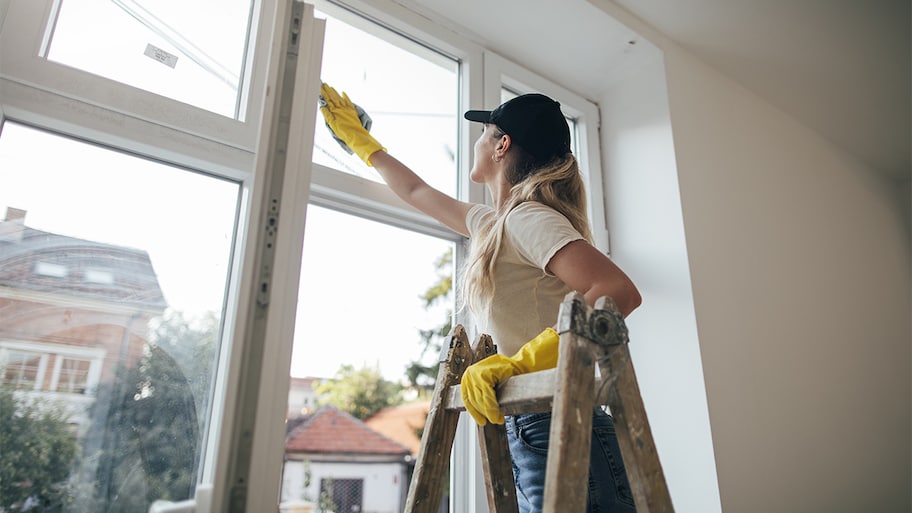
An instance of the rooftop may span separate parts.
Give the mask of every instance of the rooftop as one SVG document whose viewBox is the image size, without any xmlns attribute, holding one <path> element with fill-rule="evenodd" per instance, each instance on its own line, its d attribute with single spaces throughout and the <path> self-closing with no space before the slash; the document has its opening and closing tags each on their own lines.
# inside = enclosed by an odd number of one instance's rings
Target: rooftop
<svg viewBox="0 0 912 513">
<path fill-rule="evenodd" d="M 409 448 L 373 430 L 360 420 L 331 406 L 322 406 L 315 413 L 288 420 L 285 453 L 294 452 L 379 455 L 407 455 L 411 452 Z"/>
<path fill-rule="evenodd" d="M 25 225 L 25 211 L 8 208 L 6 216 L 0 223 L 0 287 L 36 292 L 61 294 L 104 301 L 113 301 L 160 309 L 166 308 L 167 304 L 147 251 L 75 238 L 30 228 Z"/>
</svg>

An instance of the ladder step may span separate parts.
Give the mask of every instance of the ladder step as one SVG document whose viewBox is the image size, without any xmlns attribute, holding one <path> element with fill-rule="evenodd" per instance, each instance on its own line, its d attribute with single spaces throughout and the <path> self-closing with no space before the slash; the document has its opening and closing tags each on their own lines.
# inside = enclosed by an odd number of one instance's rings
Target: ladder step
<svg viewBox="0 0 912 513">
<path fill-rule="evenodd" d="M 557 368 L 514 376 L 496 388 L 499 407 L 505 416 L 546 411 L 551 411 L 557 379 Z M 461 385 L 457 384 L 449 387 L 445 396 L 442 406 L 447 410 L 464 411 L 465 407 L 461 397 Z M 607 404 L 608 388 L 602 385 L 602 380 L 596 379 L 594 388 L 596 393 L 595 404 L 602 405 Z"/>
</svg>

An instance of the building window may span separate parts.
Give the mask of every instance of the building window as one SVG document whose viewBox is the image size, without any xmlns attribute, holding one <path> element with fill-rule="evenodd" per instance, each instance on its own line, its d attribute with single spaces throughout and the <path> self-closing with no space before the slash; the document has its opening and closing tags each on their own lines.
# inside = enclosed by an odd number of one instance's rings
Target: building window
<svg viewBox="0 0 912 513">
<path fill-rule="evenodd" d="M 320 495 L 332 502 L 331 511 L 338 513 L 361 513 L 363 505 L 363 479 L 334 479 L 322 479 L 320 485 Z"/>
<path fill-rule="evenodd" d="M 89 283 L 109 285 L 114 283 L 114 274 L 108 271 L 92 269 L 86 269 L 84 273 L 84 280 Z"/>
<path fill-rule="evenodd" d="M 3 384 L 11 386 L 19 390 L 40 390 L 47 363 L 47 355 L 39 353 L 16 350 L 0 350 L 0 366 L 3 370 Z"/>
<path fill-rule="evenodd" d="M 35 274 L 38 275 L 59 278 L 65 278 L 67 275 L 67 270 L 66 266 L 42 261 L 40 261 L 35 263 Z"/>
<path fill-rule="evenodd" d="M 86 394 L 89 384 L 89 378 L 92 362 L 88 360 L 64 357 L 58 357 L 61 361 L 59 370 L 56 377 L 57 381 L 56 390 L 58 392 L 78 394 Z"/>
</svg>

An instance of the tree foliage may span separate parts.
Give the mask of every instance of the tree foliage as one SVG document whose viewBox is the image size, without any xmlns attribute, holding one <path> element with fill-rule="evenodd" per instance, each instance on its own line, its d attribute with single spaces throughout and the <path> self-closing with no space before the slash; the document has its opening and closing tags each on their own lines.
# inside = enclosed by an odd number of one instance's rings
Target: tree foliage
<svg viewBox="0 0 912 513">
<path fill-rule="evenodd" d="M 405 371 L 406 378 L 411 387 L 425 392 L 433 390 L 439 369 L 439 363 L 436 359 L 429 363 L 425 363 L 429 354 L 436 357 L 442 349 L 442 342 L 452 329 L 453 308 L 447 308 L 445 320 L 441 324 L 427 329 L 419 330 L 420 338 L 420 352 L 418 358 L 408 364 Z M 426 308 L 442 303 L 452 304 L 453 288 L 453 252 L 449 250 L 435 260 L 437 279 L 421 296 Z"/>
<path fill-rule="evenodd" d="M 115 380 L 100 387 L 91 414 L 93 423 L 86 441 L 89 457 L 84 459 L 79 473 L 90 482 L 92 491 L 81 496 L 79 502 L 80 510 L 113 513 L 145 511 L 154 500 L 179 501 L 193 497 L 199 460 L 203 414 L 208 404 L 218 325 L 214 314 L 192 322 L 178 312 L 172 312 L 153 328 L 153 335 L 138 366 L 120 369 Z"/>
<path fill-rule="evenodd" d="M 46 402 L 37 402 L 18 397 L 9 387 L 0 387 L 0 511 L 18 511 L 32 507 L 36 511 L 61 511 L 67 500 L 66 483 L 76 451 L 76 440 L 67 423 L 67 414 L 61 406 Z"/>
<path fill-rule="evenodd" d="M 381 409 L 387 407 L 402 404 L 402 387 L 398 384 L 385 380 L 378 368 L 363 367 L 358 369 L 351 365 L 341 365 L 333 379 L 322 383 L 316 388 L 321 404 L 329 404 L 359 419 L 366 419 Z"/>
</svg>

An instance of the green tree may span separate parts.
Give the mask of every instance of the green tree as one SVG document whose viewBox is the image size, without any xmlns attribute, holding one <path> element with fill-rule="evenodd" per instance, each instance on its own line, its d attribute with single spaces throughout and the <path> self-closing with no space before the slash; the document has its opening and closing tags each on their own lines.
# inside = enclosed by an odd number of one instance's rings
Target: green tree
<svg viewBox="0 0 912 513">
<path fill-rule="evenodd" d="M 401 385 L 385 380 L 378 368 L 363 367 L 358 371 L 351 365 L 341 365 L 333 379 L 320 384 L 317 389 L 321 404 L 330 404 L 338 409 L 349 413 L 359 419 L 366 419 L 381 409 L 402 403 L 402 389 Z"/>
<path fill-rule="evenodd" d="M 18 397 L 9 387 L 0 387 L 0 511 L 18 512 L 24 507 L 36 507 L 35 511 L 55 512 L 62 511 L 68 499 L 66 483 L 76 451 L 76 440 L 67 422 L 67 415 L 62 407 L 48 402 L 38 402 Z"/>
<path fill-rule="evenodd" d="M 453 312 L 451 307 L 446 309 L 446 318 L 440 325 L 427 329 L 419 330 L 420 338 L 420 352 L 418 358 L 410 362 L 406 367 L 405 374 L 410 386 L 420 391 L 427 392 L 434 388 L 439 368 L 439 362 L 437 358 L 442 348 L 442 342 L 452 329 L 452 322 Z M 448 305 L 452 305 L 453 287 L 453 252 L 449 250 L 435 261 L 437 280 L 420 296 L 424 303 L 426 309 L 443 302 Z M 434 361 L 426 363 L 429 354 L 435 357 Z"/>
<path fill-rule="evenodd" d="M 217 318 L 212 314 L 192 321 L 179 312 L 171 312 L 155 325 L 144 355 L 136 367 L 120 369 L 114 382 L 100 386 L 92 413 L 93 425 L 86 443 L 92 456 L 85 458 L 80 472 L 92 485 L 91 497 L 82 497 L 79 505 L 82 510 L 115 513 L 147 510 L 151 502 L 158 499 L 177 501 L 192 498 L 195 487 L 204 414 L 208 405 L 218 328 Z"/>
<path fill-rule="evenodd" d="M 207 312 L 196 318 L 188 318 L 183 312 L 172 310 L 166 313 L 157 324 L 153 325 L 150 340 L 152 345 L 161 349 L 170 355 L 186 379 L 189 391 L 195 402 L 197 412 L 204 413 L 208 410 L 211 389 L 214 377 L 214 370 L 218 340 L 219 318 L 214 312 Z M 205 415 L 200 415 L 201 430 Z"/>
</svg>

